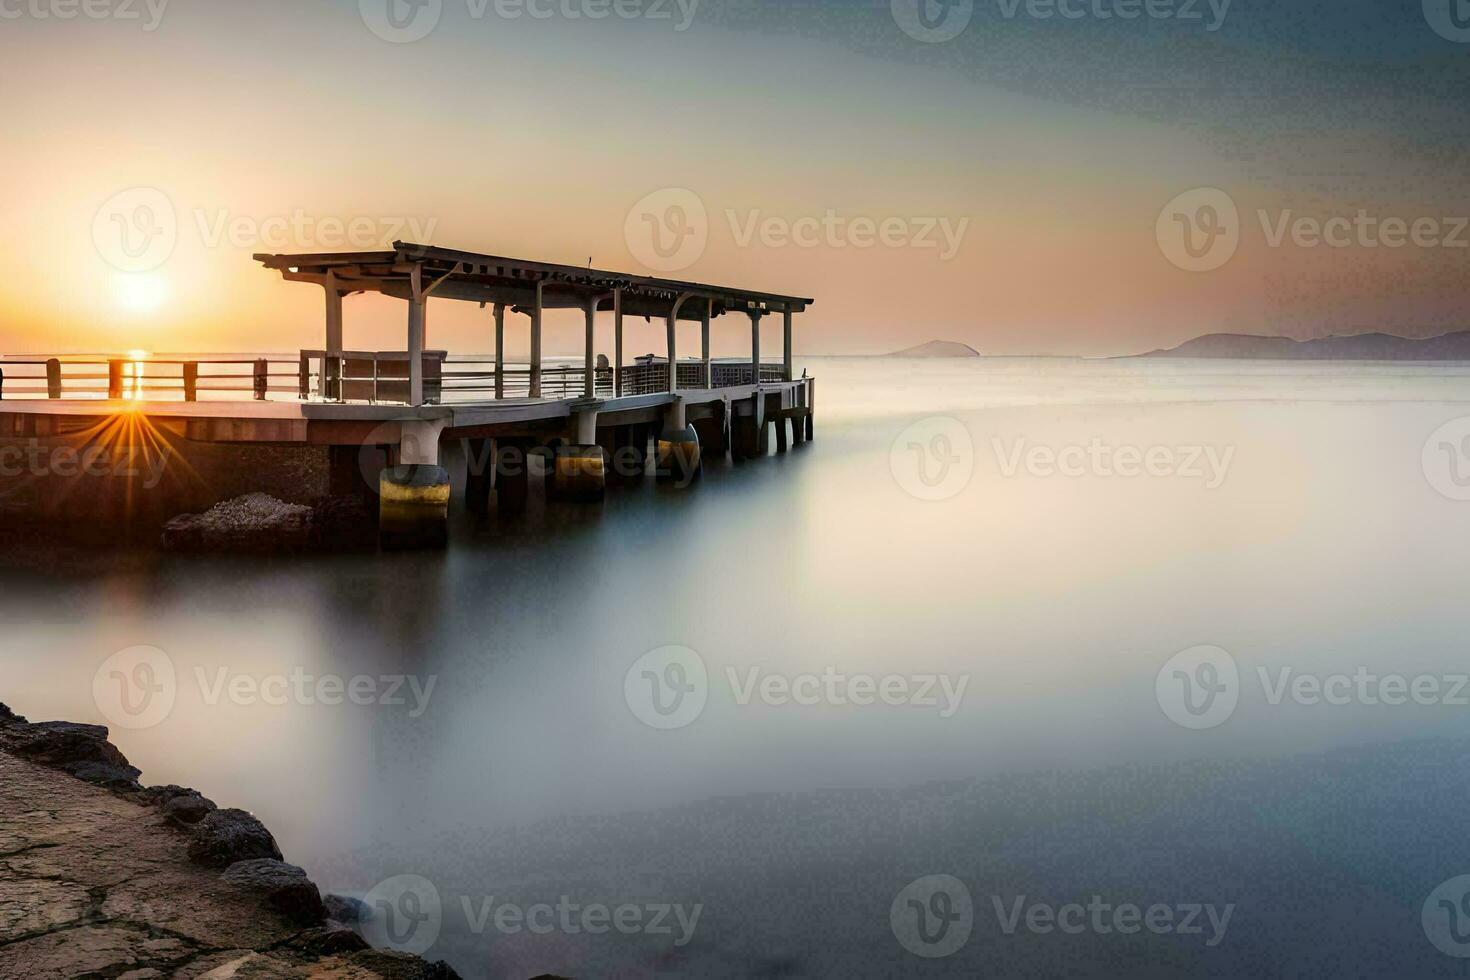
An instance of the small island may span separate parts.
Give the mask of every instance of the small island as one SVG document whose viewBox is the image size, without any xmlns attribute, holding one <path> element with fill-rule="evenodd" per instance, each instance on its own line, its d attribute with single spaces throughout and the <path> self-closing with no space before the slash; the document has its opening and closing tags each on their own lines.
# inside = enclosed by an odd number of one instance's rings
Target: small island
<svg viewBox="0 0 1470 980">
<path fill-rule="evenodd" d="M 886 355 L 892 357 L 923 358 L 965 358 L 981 356 L 978 351 L 966 344 L 951 341 L 931 340 L 931 341 Z"/>
<path fill-rule="evenodd" d="M 1412 339 L 1381 333 L 1338 336 L 1302 341 L 1281 337 L 1221 333 L 1202 336 L 1171 349 L 1153 351 L 1139 356 L 1149 357 L 1253 359 L 1429 361 L 1450 360 L 1470 360 L 1470 331 L 1461 331 L 1425 339 Z"/>
</svg>

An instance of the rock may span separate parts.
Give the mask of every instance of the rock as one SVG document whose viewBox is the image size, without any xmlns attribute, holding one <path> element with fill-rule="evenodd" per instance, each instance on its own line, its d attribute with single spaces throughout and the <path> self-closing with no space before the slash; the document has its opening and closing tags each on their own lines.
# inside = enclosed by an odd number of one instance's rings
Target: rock
<svg viewBox="0 0 1470 980">
<path fill-rule="evenodd" d="M 16 714 L 6 705 L 0 702 L 0 726 L 24 725 L 28 724 L 27 719 L 22 716 Z"/>
<path fill-rule="evenodd" d="M 20 737 L 12 749 L 16 754 L 46 765 L 63 768 L 70 764 L 90 762 L 101 763 L 122 769 L 130 768 L 127 758 L 108 741 L 108 729 L 103 726 L 75 724 L 64 722 L 46 722 L 25 725 L 13 729 Z"/>
<path fill-rule="evenodd" d="M 127 791 L 138 791 L 140 787 L 137 781 L 142 772 L 134 766 L 118 766 L 101 762 L 82 762 L 70 764 L 60 767 L 78 779 L 111 789 Z"/>
<path fill-rule="evenodd" d="M 326 919 L 327 913 L 316 885 L 310 881 L 303 869 L 276 859 L 255 859 L 236 862 L 223 871 L 221 879 L 243 889 L 257 893 L 265 897 L 269 904 L 294 922 L 305 925 L 319 923 Z"/>
<path fill-rule="evenodd" d="M 178 516 L 168 521 L 163 530 L 160 544 L 165 550 L 180 552 L 235 552 L 273 554 L 304 550 L 311 542 L 313 512 L 310 507 L 285 503 L 264 493 L 251 493 L 216 505 L 202 514 Z"/>
<path fill-rule="evenodd" d="M 306 930 L 293 939 L 290 944 L 294 948 L 317 957 L 332 956 L 369 949 L 369 944 L 355 931 L 342 925 L 328 922 L 328 925 Z"/>
<path fill-rule="evenodd" d="M 282 855 L 272 835 L 253 815 L 238 809 L 217 809 L 207 814 L 196 826 L 188 846 L 188 856 L 194 863 L 212 867 L 226 867 L 237 862 L 263 858 L 281 860 Z"/>
<path fill-rule="evenodd" d="M 196 824 L 209 814 L 217 809 L 216 803 L 191 790 L 191 794 L 183 794 L 170 798 L 160 807 L 164 816 L 177 824 L 187 826 Z"/>
<path fill-rule="evenodd" d="M 340 923 L 355 924 L 363 920 L 369 908 L 362 901 L 355 898 L 333 894 L 324 897 L 324 902 L 329 918 Z"/>
</svg>

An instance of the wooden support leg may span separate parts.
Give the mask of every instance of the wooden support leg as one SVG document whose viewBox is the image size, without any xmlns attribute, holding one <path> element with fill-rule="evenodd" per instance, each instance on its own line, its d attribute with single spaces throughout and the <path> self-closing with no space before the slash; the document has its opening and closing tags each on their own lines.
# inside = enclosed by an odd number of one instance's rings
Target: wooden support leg
<svg viewBox="0 0 1470 980">
<path fill-rule="evenodd" d="M 488 512 L 493 481 L 494 465 L 494 445 L 491 439 L 467 439 L 465 443 L 466 471 L 465 490 L 465 504 L 468 511 L 475 514 L 484 514 Z"/>
<path fill-rule="evenodd" d="M 788 443 L 787 428 L 788 420 L 783 416 L 777 416 L 774 421 L 777 443 L 777 453 L 785 453 L 788 449 Z"/>
<path fill-rule="evenodd" d="M 524 512 L 529 494 L 529 474 L 528 445 L 520 440 L 495 440 L 495 470 L 494 481 L 496 492 L 498 513 L 503 514 L 518 514 Z"/>
</svg>

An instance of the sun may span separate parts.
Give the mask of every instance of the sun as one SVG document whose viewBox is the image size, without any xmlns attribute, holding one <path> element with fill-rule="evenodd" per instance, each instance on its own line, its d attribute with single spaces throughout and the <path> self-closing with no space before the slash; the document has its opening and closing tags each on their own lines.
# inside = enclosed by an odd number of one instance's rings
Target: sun
<svg viewBox="0 0 1470 980">
<path fill-rule="evenodd" d="M 114 278 L 113 289 L 115 302 L 124 312 L 141 314 L 156 312 L 168 298 L 168 282 L 160 275 L 148 273 L 135 274 L 119 274 Z"/>
</svg>

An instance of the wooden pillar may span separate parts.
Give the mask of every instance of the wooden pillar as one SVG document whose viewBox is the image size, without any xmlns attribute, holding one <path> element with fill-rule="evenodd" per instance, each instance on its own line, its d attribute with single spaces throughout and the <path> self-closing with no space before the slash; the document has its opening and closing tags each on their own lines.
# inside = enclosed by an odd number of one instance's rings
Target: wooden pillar
<svg viewBox="0 0 1470 980">
<path fill-rule="evenodd" d="M 424 383 L 423 368 L 423 354 L 426 336 L 426 307 L 427 299 L 422 288 L 422 266 L 415 266 L 411 274 L 411 288 L 407 335 L 407 349 L 409 364 L 409 403 L 412 407 L 423 404 Z"/>
<path fill-rule="evenodd" d="M 544 282 L 538 281 L 535 288 L 535 301 L 531 316 L 530 339 L 530 397 L 539 398 L 542 393 L 542 319 Z"/>
<path fill-rule="evenodd" d="M 269 387 L 269 362 L 265 359 L 258 359 L 254 360 L 253 379 L 254 399 L 262 401 L 266 400 Z"/>
<path fill-rule="evenodd" d="M 528 443 L 523 440 L 497 440 L 495 442 L 495 484 L 498 512 L 502 514 L 520 513 L 525 510 L 529 491 L 529 478 Z"/>
<path fill-rule="evenodd" d="M 494 304 L 495 332 L 495 396 L 496 400 L 504 398 L 504 326 L 505 304 Z"/>
<path fill-rule="evenodd" d="M 343 297 L 337 286 L 335 275 L 329 272 L 324 283 L 326 303 L 325 354 L 319 379 L 319 395 L 326 400 L 338 400 L 340 396 L 341 357 L 343 349 Z"/>
<path fill-rule="evenodd" d="M 667 329 L 668 383 L 667 390 L 671 393 L 677 392 L 677 364 L 676 327 L 678 308 L 677 302 L 667 317 Z"/>
<path fill-rule="evenodd" d="M 108 398 L 113 400 L 123 398 L 123 372 L 125 361 L 114 359 L 108 361 Z"/>
<path fill-rule="evenodd" d="M 760 382 L 760 325 L 763 312 L 756 310 L 749 313 L 752 323 L 752 384 L 758 386 Z"/>
<path fill-rule="evenodd" d="M 707 301 L 705 310 L 702 317 L 701 326 L 702 354 L 702 369 L 703 385 L 705 389 L 710 389 L 712 385 L 711 338 L 711 319 L 713 299 Z"/>
<path fill-rule="evenodd" d="M 622 363 L 624 354 L 623 347 L 623 316 L 621 300 L 623 291 L 619 288 L 614 290 L 613 296 L 615 328 L 615 346 L 613 366 L 614 397 L 622 397 Z"/>
<path fill-rule="evenodd" d="M 788 449 L 787 420 L 785 416 L 779 415 L 775 419 L 775 427 L 777 443 L 777 453 L 785 453 Z"/>
<path fill-rule="evenodd" d="M 61 368 L 59 359 L 51 357 L 46 364 L 48 399 L 60 399 L 62 395 Z"/>
<path fill-rule="evenodd" d="M 183 397 L 186 402 L 197 402 L 197 389 L 199 365 L 194 360 L 182 364 Z"/>
<path fill-rule="evenodd" d="M 595 397 L 595 372 L 594 361 L 595 339 L 595 316 L 598 303 L 597 296 L 587 298 L 585 309 L 584 374 L 584 398 L 591 400 Z"/>
<path fill-rule="evenodd" d="M 794 363 L 793 356 L 793 314 L 789 308 L 784 311 L 783 318 L 784 352 L 783 363 L 783 379 L 788 382 L 793 380 Z"/>
</svg>

